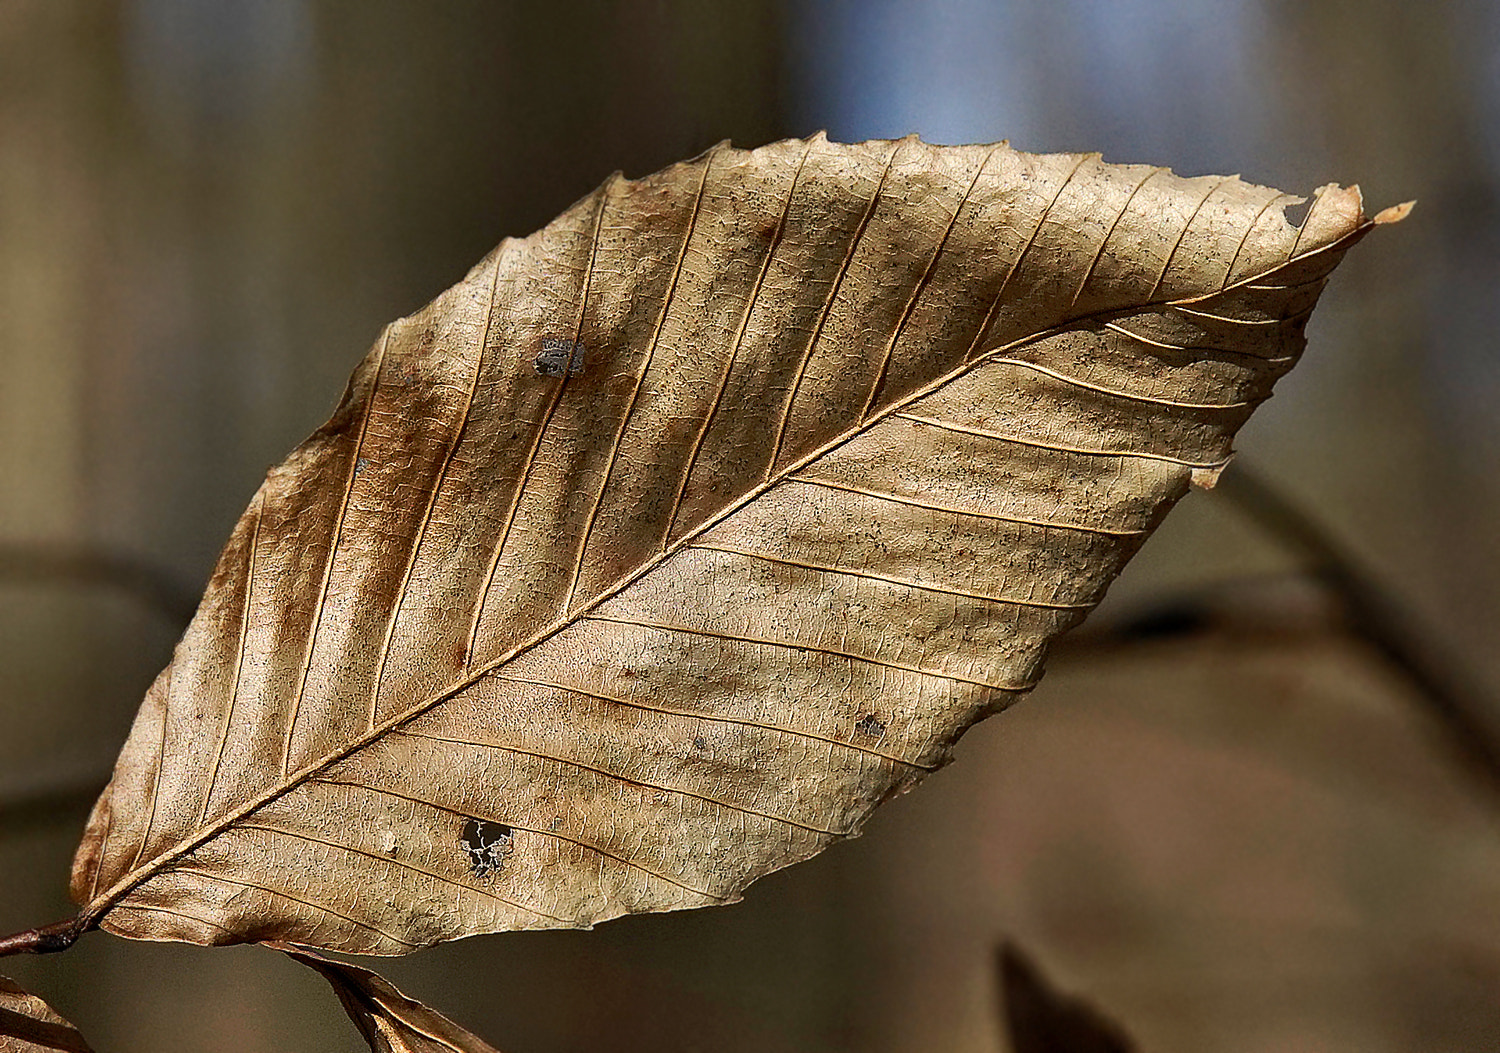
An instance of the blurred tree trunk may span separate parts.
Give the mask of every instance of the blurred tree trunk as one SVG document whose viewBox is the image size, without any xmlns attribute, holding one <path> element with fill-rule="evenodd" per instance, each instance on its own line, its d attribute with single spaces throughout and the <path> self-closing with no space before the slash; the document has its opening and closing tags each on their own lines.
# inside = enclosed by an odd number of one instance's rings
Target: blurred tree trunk
<svg viewBox="0 0 1500 1053">
<path fill-rule="evenodd" d="M 75 542 L 146 555 L 195 590 L 263 473 L 328 415 L 350 371 L 386 322 L 416 309 L 463 274 L 504 236 L 529 234 L 618 168 L 639 176 L 728 138 L 752 146 L 781 136 L 781 25 L 777 4 L 455 2 L 427 5 L 301 0 L 265 4 L 199 0 L 3 0 L 0 12 L 0 543 Z M 106 773 L 137 703 L 179 631 L 116 590 L 67 584 L 0 582 L 0 794 L 43 795 Z M 51 996 L 101 1049 L 354 1050 L 358 1042 L 324 992 L 264 954 L 131 945 L 96 936 L 56 961 L 25 962 L 15 970 Z M 507 1015 L 491 1036 L 501 1048 L 575 1049 L 612 1022 L 567 1007 L 580 990 L 629 989 L 604 950 L 545 940 L 531 942 L 519 986 L 540 992 L 527 1006 L 500 993 L 505 954 L 413 960 L 401 977 L 456 1011 L 474 999 Z M 0 813 L 0 928 L 10 931 L 67 914 L 62 892 L 84 802 L 49 813 Z M 786 1048 L 815 1046 L 823 1007 L 809 982 L 796 1005 L 778 1004 L 761 1019 L 794 1033 Z M 647 1012 L 596 996 L 601 1013 Z M 817 945 L 823 930 L 814 924 L 797 939 Z M 760 956 L 745 976 L 776 968 Z"/>
</svg>

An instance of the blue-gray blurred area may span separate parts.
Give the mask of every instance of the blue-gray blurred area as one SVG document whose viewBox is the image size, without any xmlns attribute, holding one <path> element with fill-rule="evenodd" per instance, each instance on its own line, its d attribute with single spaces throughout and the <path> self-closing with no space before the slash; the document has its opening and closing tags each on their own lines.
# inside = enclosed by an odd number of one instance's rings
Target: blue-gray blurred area
<svg viewBox="0 0 1500 1053">
<path fill-rule="evenodd" d="M 1254 0 L 1194 3 L 1189 0 L 1127 0 L 1120 2 L 991 3 L 980 0 L 875 0 L 871 2 L 819 2 L 800 7 L 795 41 L 798 117 L 826 123 L 834 139 L 896 138 L 916 128 L 929 142 L 960 143 L 1008 139 L 1021 149 L 1099 151 L 1111 158 L 1170 156 L 1183 171 L 1218 171 L 1265 162 L 1270 118 L 1277 104 L 1274 67 L 1269 64 L 1268 11 Z"/>
<path fill-rule="evenodd" d="M 1025 151 L 1100 151 L 1108 161 L 1166 164 L 1181 174 L 1231 173 L 1305 195 L 1327 181 L 1361 184 L 1371 211 L 1416 197 L 1413 216 L 1361 244 L 1336 274 L 1309 329 L 1309 352 L 1238 439 L 1240 454 L 1399 601 L 1410 646 L 1451 671 L 1494 734 L 1500 727 L 1500 348 L 1500 4 L 1478 0 L 912 0 L 365 3 L 356 0 L 0 0 L 0 932 L 65 917 L 67 864 L 88 804 L 180 628 L 179 617 L 263 473 L 324 418 L 380 326 L 432 299 L 504 236 L 533 231 L 617 169 L 640 176 L 727 138 L 744 147 L 825 128 L 836 141 L 918 134 L 929 142 L 1009 141 Z M 1468 768 L 1424 695 L 1348 629 L 1294 552 L 1217 493 L 1189 497 L 1131 565 L 1094 621 L 1095 642 L 1061 649 L 1035 696 L 970 734 L 951 769 L 878 813 L 863 838 L 759 883 L 733 908 L 617 920 L 594 931 L 473 938 L 379 967 L 504 1050 L 1001 1051 L 994 948 L 1016 939 L 1063 989 L 1087 996 L 1152 1053 L 1500 1049 L 1500 802 Z M 95 933 L 64 955 L 3 964 L 80 1024 L 101 1051 L 351 1051 L 362 1047 L 319 979 L 266 950 L 139 945 Z M 1145 616 L 1165 631 L 1109 636 Z M 1213 618 L 1159 618 L 1186 605 Z"/>
</svg>

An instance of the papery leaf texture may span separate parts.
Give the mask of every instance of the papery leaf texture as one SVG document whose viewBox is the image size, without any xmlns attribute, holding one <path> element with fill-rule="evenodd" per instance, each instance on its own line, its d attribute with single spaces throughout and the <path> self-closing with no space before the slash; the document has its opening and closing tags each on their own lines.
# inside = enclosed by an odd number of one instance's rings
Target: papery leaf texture
<svg viewBox="0 0 1500 1053">
<path fill-rule="evenodd" d="M 0 976 L 0 1053 L 91 1053 L 90 1048 L 78 1031 L 41 999 L 28 993 L 7 977 Z"/>
<path fill-rule="evenodd" d="M 273 941 L 270 945 L 323 975 L 330 983 L 344 1008 L 374 1053 L 499 1053 L 494 1048 L 431 1008 L 406 996 L 380 975 L 364 968 L 333 960 L 308 949 Z"/>
<path fill-rule="evenodd" d="M 392 954 L 479 932 L 588 925 L 620 915 L 734 902 L 749 882 L 855 833 L 875 805 L 942 765 L 964 729 L 1022 697 L 1037 681 L 1049 641 L 1080 621 L 1190 482 L 1210 484 L 1230 454 L 1231 437 L 1301 353 L 1307 316 L 1345 248 L 1405 206 L 1367 220 L 1357 189 L 1322 188 L 1296 227 L 1282 213 L 1297 198 L 1230 178 L 1188 178 L 1085 154 L 1030 155 L 1002 145 L 939 147 L 909 138 L 838 146 L 821 135 L 747 151 L 723 146 L 638 181 L 614 176 L 535 235 L 505 242 L 426 309 L 385 328 L 329 421 L 269 474 L 227 543 L 193 622 L 146 698 L 76 857 L 73 884 L 83 923 L 128 936 L 216 943 L 273 939 L 352 952 Z"/>
</svg>

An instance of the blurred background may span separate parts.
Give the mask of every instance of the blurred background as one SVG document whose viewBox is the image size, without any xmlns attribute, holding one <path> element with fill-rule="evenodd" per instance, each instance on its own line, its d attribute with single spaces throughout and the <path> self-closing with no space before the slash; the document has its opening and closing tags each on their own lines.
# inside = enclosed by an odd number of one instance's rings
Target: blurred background
<svg viewBox="0 0 1500 1053">
<path fill-rule="evenodd" d="M 1305 558 L 1220 493 L 1192 494 L 1172 515 L 1031 698 L 966 737 L 955 765 L 875 815 L 864 837 L 759 883 L 733 908 L 616 920 L 591 933 L 510 934 L 469 940 L 378 965 L 394 980 L 505 1050 L 995 1051 L 1009 1049 L 995 990 L 994 947 L 1014 938 L 1060 987 L 1092 1000 L 1148 1051 L 1462 1051 L 1500 1049 L 1500 796 L 1462 758 L 1481 728 L 1500 729 L 1500 352 L 1500 3 L 1469 0 L 867 0 L 863 2 L 354 2 L 350 0 L 0 0 L 0 932 L 67 917 L 66 873 L 85 813 L 223 540 L 265 471 L 323 420 L 379 327 L 432 299 L 503 237 L 535 230 L 618 168 L 638 177 L 727 138 L 742 147 L 825 128 L 839 142 L 916 133 L 935 143 L 1001 140 L 1030 151 L 1101 151 L 1108 161 L 1168 164 L 1181 174 L 1231 173 L 1302 194 L 1327 181 L 1360 182 L 1371 210 L 1418 197 L 1412 219 L 1369 239 L 1341 266 L 1310 325 L 1307 358 L 1239 436 L 1240 455 L 1398 599 L 1407 644 L 1456 681 L 1478 724 L 1455 728 L 1308 578 Z M 266 950 L 141 945 L 93 934 L 64 956 L 4 962 L 4 969 L 52 1001 L 103 1051 L 351 1051 L 363 1048 L 321 980 Z"/>
</svg>

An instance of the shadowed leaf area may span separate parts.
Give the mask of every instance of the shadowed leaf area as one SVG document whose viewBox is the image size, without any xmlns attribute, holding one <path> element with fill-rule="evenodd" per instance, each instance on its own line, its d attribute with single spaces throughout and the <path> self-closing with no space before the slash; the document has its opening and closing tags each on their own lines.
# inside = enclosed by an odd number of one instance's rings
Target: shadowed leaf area
<svg viewBox="0 0 1500 1053">
<path fill-rule="evenodd" d="M 91 1053 L 90 1048 L 77 1030 L 40 999 L 29 994 L 8 978 L 0 976 L 0 1053 L 46 1053 L 50 1051 L 65 1051 L 69 1053 Z"/>
<path fill-rule="evenodd" d="M 329 959 L 312 951 L 282 943 L 271 943 L 273 947 L 321 974 L 328 980 L 346 1011 L 374 1053 L 498 1053 L 494 1048 L 432 1009 L 405 996 L 384 978 L 369 970 Z"/>
<path fill-rule="evenodd" d="M 270 473 L 229 540 L 190 628 L 148 695 L 78 853 L 72 886 L 86 922 L 123 935 L 214 943 L 268 940 L 382 955 L 499 929 L 588 926 L 617 915 L 733 902 L 751 881 L 856 833 L 874 806 L 944 764 L 962 731 L 1035 685 L 1050 641 L 1081 620 L 1171 505 L 1195 483 L 1210 485 L 1230 454 L 1232 436 L 1302 352 L 1304 325 L 1330 272 L 1352 242 L 1405 207 L 1366 219 L 1357 189 L 1322 188 L 1297 227 L 1281 211 L 1298 199 L 1233 178 L 1180 178 L 1163 169 L 1106 164 L 1096 155 L 1027 155 L 1003 145 L 939 147 L 909 139 L 838 146 L 820 136 L 743 151 L 725 146 L 637 181 L 614 177 L 533 236 L 505 242 L 434 303 L 383 331 L 329 422 Z"/>
</svg>

